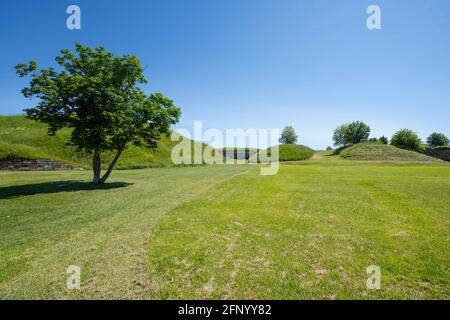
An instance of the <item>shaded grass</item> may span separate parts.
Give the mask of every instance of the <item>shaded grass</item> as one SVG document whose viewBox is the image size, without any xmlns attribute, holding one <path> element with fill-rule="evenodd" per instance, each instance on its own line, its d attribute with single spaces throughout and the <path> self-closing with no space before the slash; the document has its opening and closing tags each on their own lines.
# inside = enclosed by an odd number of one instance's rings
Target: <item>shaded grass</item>
<svg viewBox="0 0 450 320">
<path fill-rule="evenodd" d="M 98 190 L 106 190 L 126 187 L 130 185 L 129 183 L 115 182 L 97 185 L 87 181 L 77 181 L 69 180 L 67 181 L 56 181 L 21 185 L 17 185 L 2 187 L 0 187 L 0 199 L 5 199 L 24 196 L 46 194 L 52 193 L 85 191 L 89 190 L 93 191 Z"/>
</svg>

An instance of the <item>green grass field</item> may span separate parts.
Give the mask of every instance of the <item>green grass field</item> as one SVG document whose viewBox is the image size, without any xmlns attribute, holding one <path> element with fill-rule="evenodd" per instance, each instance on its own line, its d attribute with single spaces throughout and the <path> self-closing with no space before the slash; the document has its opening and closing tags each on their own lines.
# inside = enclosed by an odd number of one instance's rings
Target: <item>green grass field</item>
<svg viewBox="0 0 450 320">
<path fill-rule="evenodd" d="M 91 177 L 89 171 L 35 172 L 0 172 L 0 295 L 1 299 L 22 298 L 54 298 L 71 299 L 90 298 L 175 299 L 181 298 L 268 299 L 380 299 L 450 299 L 450 167 L 447 163 L 405 162 L 363 162 L 340 160 L 323 153 L 323 159 L 282 165 L 279 174 L 274 176 L 260 176 L 257 165 L 225 165 L 114 171 L 109 184 L 96 189 L 88 183 Z M 66 287 L 66 268 L 70 265 L 80 265 L 82 274 L 81 290 L 69 291 Z M 366 268 L 370 265 L 381 266 L 381 290 L 366 290 Z"/>
</svg>

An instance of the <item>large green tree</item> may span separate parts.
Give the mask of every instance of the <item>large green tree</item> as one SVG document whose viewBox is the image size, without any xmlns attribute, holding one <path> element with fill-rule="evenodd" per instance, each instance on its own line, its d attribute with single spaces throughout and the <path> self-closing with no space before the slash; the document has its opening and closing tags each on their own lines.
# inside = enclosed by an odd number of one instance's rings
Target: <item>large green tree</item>
<svg viewBox="0 0 450 320">
<path fill-rule="evenodd" d="M 61 55 L 56 57 L 58 68 L 39 69 L 38 64 L 34 61 L 16 66 L 16 71 L 20 77 L 31 76 L 30 84 L 21 91 L 28 98 L 36 97 L 40 100 L 35 107 L 25 109 L 27 117 L 48 124 L 48 133 L 53 136 L 60 129 L 66 127 L 73 129 L 70 143 L 79 150 L 83 150 L 93 155 L 93 183 L 102 184 L 107 180 L 122 153 L 129 144 L 145 146 L 155 148 L 161 135 L 169 132 L 170 126 L 178 121 L 181 113 L 173 102 L 160 93 L 146 95 L 138 86 L 147 82 L 143 74 L 143 69 L 139 61 L 135 56 L 127 55 L 117 56 L 101 47 L 93 49 L 76 43 L 74 52 L 62 49 Z M 101 174 L 101 153 L 105 151 L 115 151 L 116 155 L 103 176 Z"/>
</svg>

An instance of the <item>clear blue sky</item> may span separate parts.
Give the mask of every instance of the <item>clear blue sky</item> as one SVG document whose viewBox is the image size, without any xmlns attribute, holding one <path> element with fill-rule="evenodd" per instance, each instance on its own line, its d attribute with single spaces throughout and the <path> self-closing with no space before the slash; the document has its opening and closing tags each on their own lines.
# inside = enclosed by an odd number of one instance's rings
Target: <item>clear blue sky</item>
<svg viewBox="0 0 450 320">
<path fill-rule="evenodd" d="M 413 128 L 423 139 L 435 130 L 450 135 L 450 0 L 347 0 L 343 1 L 323 0 L 159 0 L 114 0 L 57 0 L 24 1 L 2 0 L 0 4 L 0 37 L 2 45 L 0 52 L 0 114 L 20 114 L 24 108 L 35 103 L 22 97 L 19 90 L 27 83 L 15 75 L 13 65 L 35 59 L 44 67 L 54 65 L 53 59 L 60 49 L 73 47 L 74 41 L 93 46 L 102 45 L 113 52 L 136 54 L 147 68 L 145 72 L 150 81 L 145 89 L 148 93 L 160 90 L 182 108 L 183 116 L 177 127 L 191 129 L 195 120 L 203 120 L 206 127 L 219 128 L 281 128 L 285 125 L 293 125 L 300 137 L 300 143 L 319 149 L 331 144 L 332 130 L 339 124 L 355 120 L 363 120 L 372 127 L 372 136 L 390 135 L 400 128 Z M 78 4 L 82 11 L 82 30 L 70 32 L 66 27 L 66 9 L 69 4 Z M 371 4 L 380 5 L 382 12 L 382 30 L 369 31 L 366 27 L 366 9 Z"/>
</svg>

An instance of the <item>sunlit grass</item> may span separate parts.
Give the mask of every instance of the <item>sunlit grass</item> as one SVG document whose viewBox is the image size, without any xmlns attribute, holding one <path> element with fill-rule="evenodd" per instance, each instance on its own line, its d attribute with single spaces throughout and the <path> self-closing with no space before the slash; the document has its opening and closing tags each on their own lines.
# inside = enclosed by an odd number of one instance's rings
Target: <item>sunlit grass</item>
<svg viewBox="0 0 450 320">
<path fill-rule="evenodd" d="M 4 299 L 15 298 L 58 298 L 71 299 L 94 298 L 189 298 L 346 299 L 353 298 L 450 299 L 450 216 L 450 167 L 447 163 L 375 162 L 357 162 L 340 160 L 323 153 L 323 159 L 281 165 L 279 175 L 261 176 L 257 165 L 236 166 L 232 165 L 114 171 L 109 184 L 98 188 L 89 184 L 90 171 L 33 172 L 0 172 L 0 297 Z M 81 291 L 69 291 L 66 287 L 66 268 L 70 265 L 80 265 L 82 272 Z M 382 274 L 382 289 L 373 291 L 366 288 L 366 268 L 370 265 L 380 265 Z"/>
<path fill-rule="evenodd" d="M 150 298 L 300 299 L 365 299 L 369 298 L 424 299 L 435 298 L 446 299 L 450 298 L 450 243 L 450 166 L 402 166 L 353 163 L 335 165 L 309 162 L 302 165 L 282 166 L 279 175 L 261 178 L 257 171 L 228 180 L 214 190 L 176 208 L 160 222 L 149 243 L 150 261 L 150 277 L 155 289 Z M 371 265 L 380 265 L 382 274 L 382 290 L 369 291 L 366 286 L 366 268 Z"/>
</svg>

